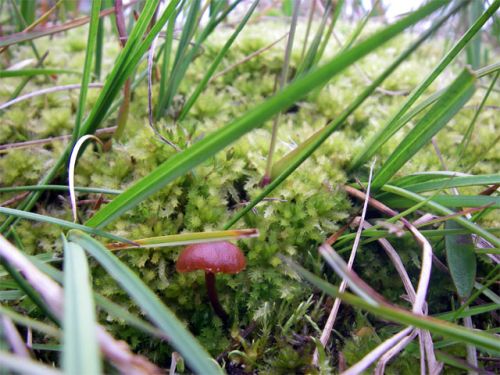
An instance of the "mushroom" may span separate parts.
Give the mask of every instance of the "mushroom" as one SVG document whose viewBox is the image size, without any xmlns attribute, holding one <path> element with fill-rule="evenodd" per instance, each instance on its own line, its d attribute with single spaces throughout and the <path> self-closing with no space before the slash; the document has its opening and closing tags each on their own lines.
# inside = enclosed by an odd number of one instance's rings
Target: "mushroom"
<svg viewBox="0 0 500 375">
<path fill-rule="evenodd" d="M 220 272 L 230 274 L 234 274 L 238 273 L 245 268 L 246 264 L 245 256 L 238 247 L 226 241 L 220 242 L 200 243 L 187 246 L 180 254 L 176 264 L 176 268 L 178 272 L 191 272 L 197 270 L 205 270 L 205 280 L 208 297 L 215 312 L 220 318 L 226 327 L 228 323 L 228 316 L 219 302 L 215 285 L 215 274 Z"/>
</svg>

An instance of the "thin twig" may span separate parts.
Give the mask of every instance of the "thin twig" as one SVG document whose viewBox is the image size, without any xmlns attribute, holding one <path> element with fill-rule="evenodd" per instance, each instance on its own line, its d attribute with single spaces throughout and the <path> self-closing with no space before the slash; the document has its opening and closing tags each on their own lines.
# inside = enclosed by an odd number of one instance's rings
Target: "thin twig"
<svg viewBox="0 0 500 375">
<path fill-rule="evenodd" d="M 62 141 L 71 139 L 72 135 L 64 135 L 60 136 L 36 140 L 32 140 L 23 142 L 15 143 L 0 145 L 0 153 L 13 149 L 28 148 L 32 146 L 44 145 L 56 141 Z M 113 134 L 116 130 L 116 126 L 100 129 L 95 132 L 95 135 L 102 135 Z"/>
<path fill-rule="evenodd" d="M 1 104 L 0 107 L 0 111 L 12 105 L 31 98 L 38 96 L 66 90 L 80 89 L 82 85 L 78 84 L 71 84 L 69 85 L 65 85 L 52 87 L 39 90 L 31 92 L 25 95 L 19 96 L 14 99 Z M 88 88 L 103 88 L 103 83 L 89 83 Z"/>
</svg>

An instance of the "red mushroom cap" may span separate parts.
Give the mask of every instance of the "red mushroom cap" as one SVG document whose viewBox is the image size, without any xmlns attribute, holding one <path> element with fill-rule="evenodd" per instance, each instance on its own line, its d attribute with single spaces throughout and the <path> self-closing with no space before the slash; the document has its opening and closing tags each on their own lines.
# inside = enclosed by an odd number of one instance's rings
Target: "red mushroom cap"
<svg viewBox="0 0 500 375">
<path fill-rule="evenodd" d="M 186 247 L 181 253 L 177 261 L 176 268 L 178 272 L 190 272 L 196 270 L 202 270 L 214 273 L 224 273 L 233 274 L 238 273 L 245 268 L 246 264 L 245 256 L 238 247 L 226 241 L 217 242 L 193 244 Z"/>
</svg>

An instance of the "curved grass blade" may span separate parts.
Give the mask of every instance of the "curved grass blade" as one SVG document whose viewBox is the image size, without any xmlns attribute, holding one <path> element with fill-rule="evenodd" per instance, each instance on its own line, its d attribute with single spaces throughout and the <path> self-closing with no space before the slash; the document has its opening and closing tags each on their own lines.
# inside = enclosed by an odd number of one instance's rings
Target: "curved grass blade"
<svg viewBox="0 0 500 375">
<path fill-rule="evenodd" d="M 399 187 L 389 185 L 385 185 L 380 189 L 383 191 L 395 194 L 412 200 L 415 202 L 425 202 L 425 206 L 442 215 L 454 215 L 455 212 L 427 198 Z M 451 219 L 470 231 L 470 232 L 482 237 L 497 247 L 500 247 L 500 240 L 496 236 L 482 228 L 482 227 L 460 216 L 452 216 Z"/>
<path fill-rule="evenodd" d="M 129 240 L 124 238 L 98 229 L 56 218 L 44 215 L 4 207 L 0 207 L 0 214 L 3 214 L 16 217 L 35 221 L 44 222 L 60 226 L 64 228 L 71 229 L 78 229 L 84 232 L 95 235 L 111 239 L 115 241 L 128 243 L 133 245 L 133 242 Z"/>
<path fill-rule="evenodd" d="M 304 279 L 332 297 L 337 297 L 341 299 L 346 303 L 369 312 L 378 317 L 390 320 L 401 324 L 410 325 L 419 328 L 428 330 L 434 334 L 457 340 L 461 342 L 497 352 L 500 352 L 500 342 L 495 335 L 490 334 L 477 330 L 472 330 L 438 319 L 428 316 L 417 315 L 398 307 L 389 305 L 373 305 L 362 299 L 349 293 L 339 293 L 338 288 L 329 283 L 308 271 L 299 265 L 284 257 L 281 257 L 286 263 L 291 268 L 296 272 Z"/>
<path fill-rule="evenodd" d="M 408 48 L 383 72 L 340 114 L 338 118 L 312 135 L 303 143 L 280 160 L 273 166 L 271 183 L 256 197 L 226 223 L 223 229 L 228 229 L 278 186 L 310 156 L 338 127 L 342 125 L 347 118 L 367 99 L 384 80 L 388 76 L 422 43 L 450 16 L 459 8 L 455 8 L 433 25 L 433 26 Z"/>
<path fill-rule="evenodd" d="M 400 129 L 402 125 L 398 120 L 403 116 L 430 85 L 456 57 L 464 48 L 467 44 L 500 7 L 500 0 L 495 0 L 488 8 L 456 43 L 427 77 L 411 94 L 400 109 L 389 121 L 386 126 L 374 135 L 366 144 L 366 145 L 359 154 L 355 156 L 349 167 L 350 170 L 355 170 L 368 161 L 392 135 Z"/>
<path fill-rule="evenodd" d="M 126 191 L 100 210 L 89 220 L 87 224 L 94 227 L 101 227 L 148 197 L 176 178 L 184 174 L 233 142 L 251 130 L 260 126 L 265 121 L 277 113 L 285 109 L 314 89 L 324 84 L 341 71 L 393 37 L 444 5 L 441 1 L 433 1 L 408 16 L 378 32 L 356 46 L 333 58 L 330 62 L 288 85 L 285 89 L 236 120 L 208 136 L 181 153 L 177 153 L 147 176 L 137 182 Z"/>
<path fill-rule="evenodd" d="M 47 190 L 64 191 L 68 191 L 68 185 L 27 185 L 24 186 L 0 187 L 0 193 L 8 192 L 25 191 L 43 191 Z M 117 195 L 122 193 L 122 191 L 113 189 L 101 188 L 85 187 L 81 187 L 75 186 L 74 190 L 79 192 L 92 193 L 104 194 Z"/>
<path fill-rule="evenodd" d="M 135 245 L 123 244 L 125 243 L 108 244 L 106 247 L 110 250 L 114 251 L 135 248 L 133 249 L 156 248 L 167 247 L 198 243 L 214 242 L 226 240 L 235 240 L 245 238 L 253 238 L 259 236 L 259 231 L 256 229 L 235 229 L 237 230 L 217 231 L 207 232 L 185 233 L 147 238 L 134 240 Z"/>
<path fill-rule="evenodd" d="M 64 287 L 63 352 L 63 367 L 66 374 L 101 374 L 101 361 L 95 326 L 95 309 L 91 291 L 87 259 L 81 246 L 67 241 L 63 236 L 64 258 Z"/>
<path fill-rule="evenodd" d="M 194 372 L 198 373 L 223 374 L 219 366 L 211 359 L 209 355 L 177 318 L 158 298 L 144 283 L 144 282 L 123 263 L 100 243 L 89 236 L 79 231 L 72 230 L 68 234 L 68 239 L 80 245 L 96 259 L 106 270 L 129 294 L 156 325 L 167 335 L 172 346 L 179 351 Z"/>
<path fill-rule="evenodd" d="M 450 177 L 445 179 L 439 178 L 444 176 L 444 174 L 428 174 L 427 177 L 438 177 L 430 181 L 410 183 L 397 183 L 397 185 L 416 193 L 450 188 L 455 187 L 490 185 L 500 184 L 500 174 L 465 176 L 459 176 L 455 173 L 447 173 Z"/>
<path fill-rule="evenodd" d="M 498 209 L 500 206 L 500 197 L 495 196 L 473 195 L 460 195 L 456 196 L 444 195 L 434 195 L 430 200 L 436 203 L 449 208 L 472 207 L 485 207 Z M 388 206 L 394 208 L 407 208 L 414 205 L 414 201 L 409 199 L 403 198 L 398 196 L 385 195 L 378 198 Z M 410 188 L 406 190 L 412 191 Z"/>
<path fill-rule="evenodd" d="M 375 176 L 373 183 L 373 187 L 375 191 L 391 179 L 394 174 L 416 153 L 430 141 L 432 137 L 446 125 L 471 97 L 474 91 L 474 85 L 476 81 L 476 77 L 474 73 L 466 68 L 462 72 L 430 110 L 425 114 L 397 147 Z"/>
</svg>

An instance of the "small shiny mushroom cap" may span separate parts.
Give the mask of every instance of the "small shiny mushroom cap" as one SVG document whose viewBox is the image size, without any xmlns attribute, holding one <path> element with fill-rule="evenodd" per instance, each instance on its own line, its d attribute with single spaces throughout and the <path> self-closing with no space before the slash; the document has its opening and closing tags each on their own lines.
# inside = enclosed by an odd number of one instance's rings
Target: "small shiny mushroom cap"
<svg viewBox="0 0 500 375">
<path fill-rule="evenodd" d="M 178 272 L 189 272 L 197 270 L 203 270 L 208 272 L 217 273 L 221 272 L 231 274 L 238 273 L 246 267 L 246 261 L 244 255 L 238 247 L 227 241 L 222 242 L 200 243 L 187 246 L 181 253 L 177 261 L 176 268 Z"/>
</svg>

